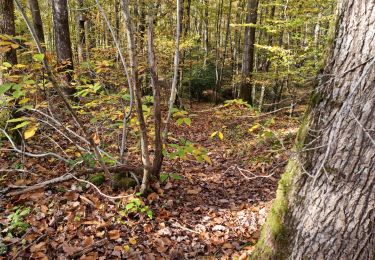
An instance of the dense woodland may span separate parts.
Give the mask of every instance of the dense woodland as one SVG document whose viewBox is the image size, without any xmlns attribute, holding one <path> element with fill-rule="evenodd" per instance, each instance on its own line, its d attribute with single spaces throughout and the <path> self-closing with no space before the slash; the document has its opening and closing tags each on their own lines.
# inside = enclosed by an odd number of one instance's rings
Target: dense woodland
<svg viewBox="0 0 375 260">
<path fill-rule="evenodd" d="M 373 259 L 375 255 L 375 86 L 375 28 L 375 1 L 371 0 L 157 0 L 0 0 L 0 259 L 338 259 Z"/>
</svg>

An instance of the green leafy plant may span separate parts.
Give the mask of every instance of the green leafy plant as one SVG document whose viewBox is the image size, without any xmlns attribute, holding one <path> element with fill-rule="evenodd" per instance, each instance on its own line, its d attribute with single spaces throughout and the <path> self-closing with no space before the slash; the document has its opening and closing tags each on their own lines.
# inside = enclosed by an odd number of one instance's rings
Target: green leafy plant
<svg viewBox="0 0 375 260">
<path fill-rule="evenodd" d="M 252 106 L 245 101 L 241 99 L 235 99 L 231 100 L 226 100 L 224 103 L 224 107 L 245 107 L 251 109 L 252 109 Z"/>
<path fill-rule="evenodd" d="M 129 216 L 129 214 L 136 214 L 147 215 L 148 218 L 152 219 L 153 217 L 153 213 L 151 209 L 139 198 L 133 198 L 126 204 L 125 209 L 125 210 L 120 211 L 120 215 L 125 215 Z"/>
<path fill-rule="evenodd" d="M 181 180 L 183 177 L 182 176 L 175 173 L 161 173 L 160 176 L 160 182 L 164 183 L 165 182 L 169 179 L 174 181 Z"/>
<path fill-rule="evenodd" d="M 168 145 L 170 149 L 165 149 L 163 152 L 165 157 L 166 157 L 172 160 L 177 158 L 183 160 L 193 159 L 199 162 L 206 162 L 210 164 L 213 163 L 207 154 L 207 150 L 203 147 L 186 140 L 180 140 L 181 145 L 179 144 L 168 144 Z"/>
<path fill-rule="evenodd" d="M 15 212 L 11 214 L 7 217 L 10 222 L 10 224 L 8 228 L 8 236 L 17 236 L 21 235 L 25 233 L 29 226 L 29 224 L 24 221 L 24 219 L 30 212 L 30 208 L 28 207 L 25 208 L 21 207 L 16 207 L 14 208 Z"/>
<path fill-rule="evenodd" d="M 188 126 L 192 125 L 191 124 L 191 118 L 189 116 L 188 112 L 183 110 L 180 110 L 176 108 L 175 107 L 172 111 L 173 115 L 172 113 L 173 118 L 177 118 L 176 123 L 179 127 L 180 126 L 184 124 Z"/>
</svg>

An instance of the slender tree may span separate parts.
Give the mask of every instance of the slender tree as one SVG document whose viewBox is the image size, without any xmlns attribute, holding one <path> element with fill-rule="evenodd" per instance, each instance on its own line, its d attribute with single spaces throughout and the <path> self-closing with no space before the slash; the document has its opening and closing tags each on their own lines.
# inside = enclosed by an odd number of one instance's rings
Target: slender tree
<svg viewBox="0 0 375 260">
<path fill-rule="evenodd" d="M 375 259 L 375 235 L 375 138 L 373 130 L 375 126 L 375 57 L 375 33 L 370 22 L 375 20 L 375 1 L 344 0 L 339 3 L 339 13 L 334 44 L 321 80 L 312 97 L 311 111 L 308 115 L 299 133 L 296 148 L 296 156 L 292 158 L 279 184 L 277 194 L 253 257 L 257 259 Z"/>
<path fill-rule="evenodd" d="M 147 128 L 143 112 L 141 97 L 141 91 L 139 82 L 138 67 L 138 62 L 135 42 L 134 31 L 134 26 L 130 14 L 129 5 L 128 0 L 122 0 L 122 5 L 125 22 L 125 26 L 127 31 L 127 40 L 129 48 L 129 56 L 132 86 L 131 86 L 133 93 L 135 101 L 135 106 L 137 114 L 138 121 L 140 125 L 141 137 L 141 145 L 142 161 L 144 169 L 143 177 L 141 186 L 140 190 L 143 194 L 147 190 L 151 173 L 151 164 L 149 151 L 148 144 L 149 143 L 148 139 Z"/>
<path fill-rule="evenodd" d="M 38 38 L 39 39 L 41 43 L 44 43 L 45 42 L 43 26 L 40 9 L 39 5 L 38 0 L 28 0 L 28 5 L 29 5 L 32 17 L 33 25 Z"/>
<path fill-rule="evenodd" d="M 86 60 L 86 57 L 84 49 L 85 49 L 86 43 L 85 29 L 86 17 L 84 10 L 84 4 L 83 0 L 78 0 L 78 4 L 77 21 L 77 51 L 79 64 Z"/>
<path fill-rule="evenodd" d="M 247 11 L 246 24 L 244 36 L 244 49 L 243 53 L 242 76 L 242 80 L 240 92 L 240 97 L 252 104 L 253 101 L 252 92 L 251 75 L 254 69 L 254 54 L 255 34 L 256 30 L 255 26 L 257 21 L 258 0 L 248 0 L 247 5 Z"/>
</svg>

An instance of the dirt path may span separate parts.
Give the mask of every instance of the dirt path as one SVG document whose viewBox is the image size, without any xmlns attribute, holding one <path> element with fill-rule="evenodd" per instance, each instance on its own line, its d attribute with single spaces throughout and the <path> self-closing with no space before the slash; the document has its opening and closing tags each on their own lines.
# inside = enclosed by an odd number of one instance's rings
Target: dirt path
<svg viewBox="0 0 375 260">
<path fill-rule="evenodd" d="M 2 199 L 0 205 L 1 210 L 0 223 L 3 230 L 1 234 L 5 237 L 11 224 L 7 217 L 15 211 L 14 206 L 31 209 L 25 220 L 30 226 L 25 234 L 13 238 L 4 238 L 3 244 L 10 245 L 6 248 L 7 252 L 3 255 L 4 259 L 13 257 L 47 259 L 64 259 L 68 258 L 87 259 L 113 259 L 117 258 L 136 259 L 231 259 L 235 256 L 243 260 L 250 253 L 260 233 L 259 229 L 264 222 L 269 203 L 275 196 L 276 183 L 287 161 L 287 152 L 281 148 L 283 144 L 287 149 L 291 146 L 298 121 L 283 114 L 272 115 L 265 118 L 241 118 L 255 115 L 245 109 L 234 107 L 199 113 L 195 116 L 191 115 L 192 123 L 191 127 L 172 126 L 174 140 L 186 139 L 207 149 L 212 163 L 199 163 L 188 155 L 186 160 L 178 159 L 167 159 L 163 168 L 164 173 L 173 174 L 165 182 L 153 186 L 153 192 L 143 200 L 153 212 L 152 220 L 142 213 L 130 214 L 125 210 L 130 198 L 114 203 L 99 196 L 92 188 L 76 182 L 66 183 L 47 190 L 42 190 L 15 198 L 10 202 Z M 218 136 L 210 137 L 216 131 L 223 133 L 223 141 Z M 198 110 L 208 110 L 209 106 L 199 106 Z M 103 192 L 112 193 L 108 187 L 103 187 Z M 139 205 L 139 212 L 145 207 Z M 272 137 L 271 131 L 278 133 Z M 266 178 L 254 176 L 270 176 Z M 258 122 L 261 126 L 255 127 Z"/>
</svg>

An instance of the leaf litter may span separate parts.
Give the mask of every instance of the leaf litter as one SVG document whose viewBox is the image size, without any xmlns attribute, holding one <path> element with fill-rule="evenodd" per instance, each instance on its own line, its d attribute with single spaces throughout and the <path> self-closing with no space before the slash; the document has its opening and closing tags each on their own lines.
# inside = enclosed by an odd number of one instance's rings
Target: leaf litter
<svg viewBox="0 0 375 260">
<path fill-rule="evenodd" d="M 116 202 L 109 201 L 98 194 L 88 185 L 72 181 L 18 196 L 9 199 L 1 198 L 0 207 L 0 259 L 22 258 L 43 259 L 199 259 L 247 259 L 260 235 L 260 229 L 265 220 L 271 201 L 275 196 L 276 185 L 288 159 L 288 150 L 292 146 L 298 123 L 298 118 L 282 113 L 265 117 L 254 116 L 254 112 L 240 107 L 233 107 L 210 111 L 210 105 L 198 104 L 194 107 L 201 112 L 192 117 L 191 125 L 172 125 L 173 137 L 183 138 L 206 148 L 211 162 L 200 163 L 194 160 L 166 159 L 162 171 L 169 174 L 170 178 L 152 185 L 153 192 L 142 200 L 152 211 L 152 219 L 141 213 L 124 214 L 123 210 L 133 197 L 125 198 Z M 46 159 L 38 162 L 28 158 L 24 166 L 35 169 L 32 175 L 3 174 L 0 184 L 2 189 L 12 184 L 27 185 L 40 182 L 65 172 L 65 166 L 56 161 Z M 16 207 L 29 209 L 31 213 L 20 219 L 27 225 L 23 233 L 9 235 L 9 229 L 12 224 L 9 217 L 14 211 Z M 17 163 L 16 158 L 8 158 L 0 151 L 0 162 L 4 167 Z M 101 189 L 108 194 L 119 195 L 105 184 Z M 249 177 L 269 175 L 272 171 L 272 176 L 265 178 L 243 178 L 250 173 Z M 130 190 L 122 193 L 125 195 L 134 193 Z"/>
</svg>

